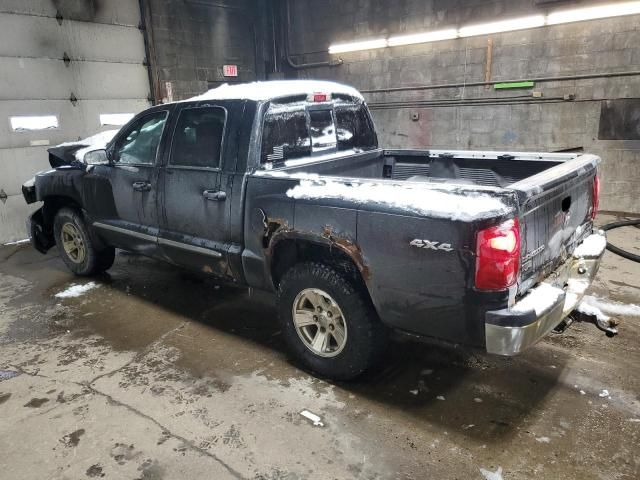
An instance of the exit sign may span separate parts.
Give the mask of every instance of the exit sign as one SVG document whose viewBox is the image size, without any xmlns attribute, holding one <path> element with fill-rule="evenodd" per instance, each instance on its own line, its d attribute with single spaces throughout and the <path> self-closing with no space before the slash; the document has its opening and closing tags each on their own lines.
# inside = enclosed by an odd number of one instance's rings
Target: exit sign
<svg viewBox="0 0 640 480">
<path fill-rule="evenodd" d="M 238 70 L 237 65 L 223 65 L 223 76 L 226 77 L 237 77 L 238 75 Z"/>
</svg>

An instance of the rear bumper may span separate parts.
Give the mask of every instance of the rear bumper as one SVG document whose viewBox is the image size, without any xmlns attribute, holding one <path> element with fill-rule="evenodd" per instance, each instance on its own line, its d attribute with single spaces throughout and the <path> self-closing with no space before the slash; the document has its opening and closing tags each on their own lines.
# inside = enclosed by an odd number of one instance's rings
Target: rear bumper
<svg viewBox="0 0 640 480">
<path fill-rule="evenodd" d="M 596 275 L 606 247 L 606 239 L 603 232 L 598 232 L 585 239 L 584 243 L 589 242 L 589 245 L 597 245 L 597 248 L 582 249 L 583 252 L 579 258 L 574 255 L 539 285 L 508 309 L 488 311 L 485 316 L 485 333 L 486 349 L 488 353 L 506 356 L 517 355 L 542 339 L 576 308 Z"/>
</svg>

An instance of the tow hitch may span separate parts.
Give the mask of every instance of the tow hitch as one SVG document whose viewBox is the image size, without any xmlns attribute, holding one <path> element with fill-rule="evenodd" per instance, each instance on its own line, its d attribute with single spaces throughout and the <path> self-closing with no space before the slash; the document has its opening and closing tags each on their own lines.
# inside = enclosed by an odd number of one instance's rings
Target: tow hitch
<svg viewBox="0 0 640 480">
<path fill-rule="evenodd" d="M 594 324 L 599 329 L 605 332 L 606 336 L 610 338 L 618 334 L 618 330 L 617 327 L 619 323 L 617 319 L 606 316 L 582 312 L 575 310 L 553 330 L 558 333 L 563 333 L 574 321 L 579 322 L 585 322 Z"/>
</svg>

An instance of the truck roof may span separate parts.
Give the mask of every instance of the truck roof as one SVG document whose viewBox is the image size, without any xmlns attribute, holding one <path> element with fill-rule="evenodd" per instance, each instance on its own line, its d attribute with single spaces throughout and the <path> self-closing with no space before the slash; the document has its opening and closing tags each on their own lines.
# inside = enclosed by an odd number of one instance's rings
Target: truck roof
<svg viewBox="0 0 640 480">
<path fill-rule="evenodd" d="M 279 80 L 277 81 L 269 81 L 234 84 L 225 84 L 194 97 L 183 101 L 187 102 L 209 100 L 239 100 L 268 101 L 278 98 L 302 95 L 310 95 L 316 93 L 339 94 L 345 95 L 363 100 L 362 95 L 355 88 L 335 82 L 314 80 Z"/>
</svg>

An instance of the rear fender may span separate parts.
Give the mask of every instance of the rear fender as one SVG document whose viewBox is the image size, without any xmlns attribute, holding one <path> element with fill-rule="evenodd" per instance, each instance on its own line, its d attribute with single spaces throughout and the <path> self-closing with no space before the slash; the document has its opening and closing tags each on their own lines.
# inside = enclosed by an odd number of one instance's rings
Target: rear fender
<svg viewBox="0 0 640 480">
<path fill-rule="evenodd" d="M 293 241 L 298 245 L 312 245 L 329 252 L 333 252 L 337 254 L 326 257 L 312 258 L 318 261 L 330 263 L 344 263 L 344 260 L 348 260 L 354 268 L 354 276 L 359 278 L 371 298 L 371 294 L 369 286 L 370 272 L 367 264 L 358 245 L 348 238 L 344 238 L 327 230 L 320 234 L 312 232 L 304 232 L 282 229 L 273 233 L 266 250 L 267 270 L 275 288 L 276 288 L 280 277 L 286 269 L 276 263 L 283 260 L 289 266 L 302 260 L 308 260 L 304 255 L 300 258 L 298 248 L 293 258 L 278 258 L 278 251 L 285 241 Z"/>
</svg>

